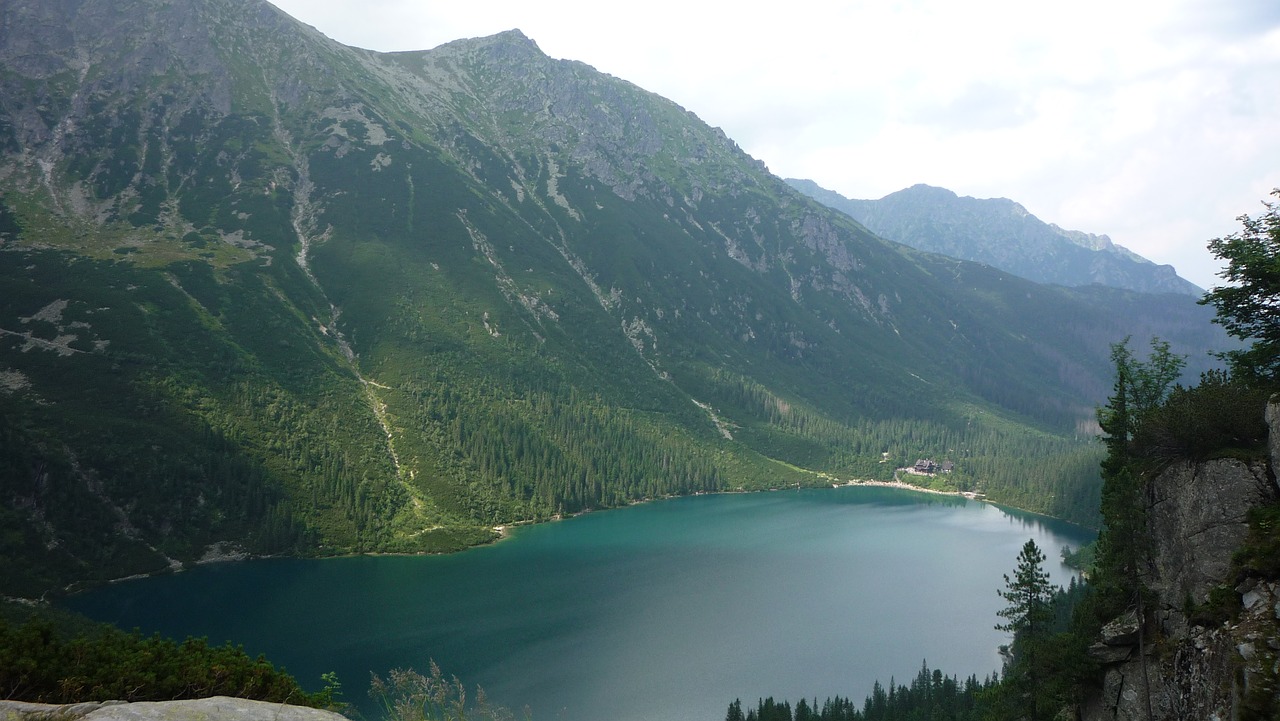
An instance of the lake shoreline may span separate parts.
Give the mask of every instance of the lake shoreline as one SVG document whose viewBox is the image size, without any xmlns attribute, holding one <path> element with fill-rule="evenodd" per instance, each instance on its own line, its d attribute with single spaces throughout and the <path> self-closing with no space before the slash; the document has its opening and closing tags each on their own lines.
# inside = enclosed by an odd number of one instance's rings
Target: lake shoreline
<svg viewBox="0 0 1280 721">
<path fill-rule="evenodd" d="M 896 489 L 913 491 L 938 495 L 955 496 L 981 502 L 987 502 L 984 494 L 968 491 L 953 491 L 941 490 L 912 484 L 899 480 L 888 481 L 868 480 L 852 480 L 842 483 L 833 483 L 833 488 L 860 486 L 897 488 Z"/>
<path fill-rule="evenodd" d="M 660 501 L 699 496 L 778 492 L 801 488 L 821 489 L 827 487 L 826 483 L 807 486 L 792 486 L 758 489 L 729 489 L 717 491 L 697 491 L 687 494 L 676 494 L 634 500 L 622 506 L 594 509 L 585 509 L 571 514 L 559 515 L 543 520 L 520 520 L 491 527 L 496 536 L 490 541 L 451 551 L 389 552 L 355 552 L 319 555 L 281 554 L 254 555 L 225 542 L 216 543 L 202 558 L 190 563 L 180 563 L 153 571 L 93 582 L 76 581 L 59 590 L 59 595 L 66 597 L 78 595 L 102 587 L 130 581 L 179 573 L 202 566 L 243 561 L 283 558 L 311 558 L 319 560 L 330 558 L 420 556 L 436 556 L 454 554 L 503 542 L 512 537 L 512 530 L 516 527 L 558 522 L 590 513 L 613 510 Z M 880 487 L 938 495 L 961 497 L 981 502 L 987 502 L 982 495 L 970 492 L 940 490 L 908 483 L 898 479 L 887 481 L 868 479 L 853 479 L 841 481 L 825 473 L 815 473 L 833 489 L 852 487 Z M 29 599 L 35 603 L 48 603 L 43 599 Z"/>
<path fill-rule="evenodd" d="M 1076 530 L 1021 514 L 1008 516 L 993 505 L 889 486 L 807 477 L 811 490 L 792 484 L 775 493 L 726 492 L 646 504 L 641 508 L 512 532 L 515 542 L 441 557 L 351 558 L 334 563 L 279 558 L 260 563 L 229 563 L 102 589 L 56 605 L 175 638 L 192 636 L 243 644 L 305 682 L 335 672 L 352 698 L 363 700 L 370 672 L 426 667 L 430 660 L 508 709 L 530 706 L 536 718 L 694 721 L 722 717 L 725 703 L 748 692 L 784 697 L 866 696 L 874 678 L 908 677 L 924 659 L 961 677 L 987 674 L 1000 666 L 996 648 L 1008 638 L 992 629 L 1002 602 L 996 591 L 1028 536 L 1045 549 L 1078 542 Z"/>
</svg>

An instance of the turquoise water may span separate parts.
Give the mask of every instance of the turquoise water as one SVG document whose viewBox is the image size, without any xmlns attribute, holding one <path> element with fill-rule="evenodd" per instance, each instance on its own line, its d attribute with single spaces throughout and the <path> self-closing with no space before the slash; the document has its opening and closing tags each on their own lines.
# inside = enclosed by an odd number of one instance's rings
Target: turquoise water
<svg viewBox="0 0 1280 721">
<path fill-rule="evenodd" d="M 1062 545 L 1079 546 L 1093 534 L 1062 523 L 961 499 L 883 488 L 847 488 L 678 498 L 521 529 L 503 543 L 448 556 L 249 561 L 208 566 L 175 575 L 121 583 L 71 599 L 65 604 L 98 619 L 166 634 L 233 641 L 286 667 L 308 688 L 319 688 L 321 673 L 337 671 L 347 700 L 369 710 L 369 673 L 410 666 L 425 671 L 431 659 L 470 686 L 482 685 L 492 701 L 518 710 L 528 705 L 535 720 L 656 719 L 718 721 L 732 699 L 853 697 L 860 704 L 875 679 L 911 681 L 924 661 L 952 676 L 987 675 L 999 668 L 998 646 L 1009 639 L 992 628 L 1003 603 L 997 594 L 1028 537 L 1041 546 L 1056 584 L 1070 578 L 1057 561 Z"/>
</svg>

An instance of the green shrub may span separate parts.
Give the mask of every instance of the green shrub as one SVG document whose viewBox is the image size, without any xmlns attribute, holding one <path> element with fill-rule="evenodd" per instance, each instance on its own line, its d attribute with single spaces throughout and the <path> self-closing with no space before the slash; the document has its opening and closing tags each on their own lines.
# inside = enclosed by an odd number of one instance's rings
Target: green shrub
<svg viewBox="0 0 1280 721">
<path fill-rule="evenodd" d="M 251 658 L 242 648 L 230 645 L 212 646 L 204 639 L 189 638 L 181 643 L 155 635 L 148 638 L 135 631 L 130 634 L 105 625 L 70 636 L 48 618 L 33 617 L 18 625 L 0 617 L 0 698 L 41 703 L 71 703 L 108 700 L 151 701 L 201 698 L 218 695 L 317 707 L 325 701 L 321 694 L 308 694 L 283 669 L 278 670 L 262 656 Z"/>
<path fill-rule="evenodd" d="M 1266 579 L 1280 579 L 1280 504 L 1253 507 L 1248 513 L 1249 533 L 1243 546 L 1233 558 L 1235 565 L 1239 567 L 1243 574 L 1253 575 Z"/>
<path fill-rule="evenodd" d="M 1247 458 L 1263 457 L 1268 431 L 1264 418 L 1265 403 L 1275 389 L 1236 381 L 1222 371 L 1210 371 L 1202 376 L 1200 385 L 1190 388 L 1176 387 L 1171 391 L 1167 400 L 1144 417 L 1136 430 L 1131 451 L 1136 457 L 1159 461 L 1182 459 L 1201 461 L 1214 457 L 1233 456 Z"/>
</svg>

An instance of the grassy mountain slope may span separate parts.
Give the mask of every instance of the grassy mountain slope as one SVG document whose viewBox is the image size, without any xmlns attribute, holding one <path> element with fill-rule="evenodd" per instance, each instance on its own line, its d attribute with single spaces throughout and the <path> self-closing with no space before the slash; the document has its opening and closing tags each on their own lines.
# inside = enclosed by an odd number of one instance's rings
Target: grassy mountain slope
<svg viewBox="0 0 1280 721">
<path fill-rule="evenodd" d="M 672 103 L 579 63 L 551 60 L 518 30 L 416 53 L 379 54 L 338 45 L 258 0 L 13 1 L 0 8 L 0 504 L 3 593 L 34 594 L 63 583 L 158 569 L 220 554 L 448 550 L 494 538 L 494 526 L 666 494 L 888 476 L 893 466 L 928 455 L 956 459 L 955 485 L 1088 522 L 1096 511 L 1096 453 L 1087 424 L 1109 378 L 1106 344 L 1148 326 L 1187 348 L 1201 342 L 1196 330 L 1137 296 L 1104 298 L 1028 283 L 981 266 L 905 250 L 791 190 L 722 134 Z"/>
</svg>

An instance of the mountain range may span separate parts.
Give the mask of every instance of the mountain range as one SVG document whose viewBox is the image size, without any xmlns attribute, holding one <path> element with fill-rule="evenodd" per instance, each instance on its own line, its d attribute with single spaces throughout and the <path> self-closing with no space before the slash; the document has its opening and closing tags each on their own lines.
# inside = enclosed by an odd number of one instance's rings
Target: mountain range
<svg viewBox="0 0 1280 721">
<path fill-rule="evenodd" d="M 807 195 L 850 216 L 880 236 L 918 249 L 987 264 L 1032 281 L 1076 287 L 1096 284 L 1148 293 L 1177 293 L 1200 297 L 1204 290 L 1177 275 L 1172 266 L 1156 264 L 1115 243 L 1107 236 L 1067 230 L 1031 215 L 1022 205 L 1007 199 L 980 199 L 959 196 L 947 189 L 920 184 L 890 194 L 878 200 L 851 200 L 810 180 L 788 179 L 788 184 Z"/>
<path fill-rule="evenodd" d="M 1111 385 L 1110 344 L 1159 335 L 1202 368 L 1225 338 L 1190 295 L 1040 285 L 985 265 L 904 248 L 796 191 L 687 109 L 579 62 L 551 59 L 518 30 L 415 52 L 379 53 L 340 45 L 260 0 L 11 0 L 0 7 L 0 499 L 0 593 L 18 595 L 247 554 L 449 551 L 497 538 L 503 526 L 674 494 L 887 478 L 920 457 L 954 461 L 956 473 L 934 482 L 1085 523 L 1097 523 L 1095 412 Z"/>
</svg>

